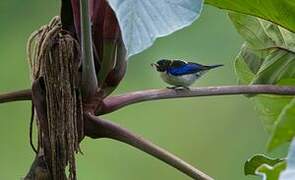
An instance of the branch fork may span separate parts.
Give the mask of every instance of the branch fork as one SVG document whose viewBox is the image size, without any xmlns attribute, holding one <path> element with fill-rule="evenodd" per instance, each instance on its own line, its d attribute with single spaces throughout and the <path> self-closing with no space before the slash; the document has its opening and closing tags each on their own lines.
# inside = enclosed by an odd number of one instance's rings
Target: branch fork
<svg viewBox="0 0 295 180">
<path fill-rule="evenodd" d="M 203 87 L 193 88 L 189 90 L 156 89 L 132 92 L 121 95 L 111 96 L 104 99 L 96 110 L 96 115 L 101 115 L 111 113 L 129 105 L 142 102 L 162 99 L 183 98 L 188 97 L 211 96 L 229 95 L 250 94 L 268 94 L 290 96 L 295 96 L 295 86 L 256 85 L 252 85 L 250 86 L 227 86 Z M 136 135 L 114 123 L 104 120 L 99 117 L 95 117 L 92 113 L 84 112 L 84 125 L 85 135 L 94 139 L 105 138 L 109 138 L 128 144 L 149 154 L 159 159 L 194 179 L 207 180 L 211 180 L 214 179 L 177 157 L 146 140 Z M 32 93 L 30 89 L 0 95 L 0 103 L 16 101 L 31 100 L 32 98 Z"/>
</svg>

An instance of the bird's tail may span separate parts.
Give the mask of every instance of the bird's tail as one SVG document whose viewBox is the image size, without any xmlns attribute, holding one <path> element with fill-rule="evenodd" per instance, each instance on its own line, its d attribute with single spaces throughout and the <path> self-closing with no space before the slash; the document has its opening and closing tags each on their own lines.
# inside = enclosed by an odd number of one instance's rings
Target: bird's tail
<svg viewBox="0 0 295 180">
<path fill-rule="evenodd" d="M 204 66 L 204 69 L 207 70 L 213 69 L 218 67 L 225 66 L 223 64 L 220 64 L 216 65 Z"/>
</svg>

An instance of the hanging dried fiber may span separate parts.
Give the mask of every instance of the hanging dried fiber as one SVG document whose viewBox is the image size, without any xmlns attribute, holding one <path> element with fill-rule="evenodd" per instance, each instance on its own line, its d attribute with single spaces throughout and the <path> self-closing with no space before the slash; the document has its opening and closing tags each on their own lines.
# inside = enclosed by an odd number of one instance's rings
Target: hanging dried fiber
<svg viewBox="0 0 295 180">
<path fill-rule="evenodd" d="M 83 134 L 82 106 L 82 102 L 79 89 L 79 73 L 78 69 L 80 65 L 80 48 L 78 42 L 68 33 L 62 30 L 59 17 L 54 17 L 48 25 L 43 26 L 39 30 L 32 34 L 28 42 L 27 49 L 29 62 L 31 69 L 32 81 L 43 78 L 46 97 L 46 116 L 47 122 L 42 124 L 47 124 L 46 130 L 42 129 L 37 116 L 38 136 L 38 149 L 44 151 L 47 164 L 51 172 L 52 179 L 57 180 L 66 179 L 66 169 L 68 165 L 69 175 L 68 179 L 76 180 L 76 170 L 75 155 L 79 150 L 79 141 Z M 44 144 L 48 141 L 48 145 Z"/>
</svg>

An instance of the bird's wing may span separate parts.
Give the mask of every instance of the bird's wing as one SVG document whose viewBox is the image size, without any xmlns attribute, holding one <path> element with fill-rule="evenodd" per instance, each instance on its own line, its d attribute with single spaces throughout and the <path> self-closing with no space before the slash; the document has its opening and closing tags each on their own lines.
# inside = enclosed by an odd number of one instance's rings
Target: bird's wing
<svg viewBox="0 0 295 180">
<path fill-rule="evenodd" d="M 169 67 L 167 71 L 170 74 L 177 76 L 183 75 L 196 73 L 202 71 L 202 67 L 201 69 L 200 65 L 193 63 L 189 63 L 176 67 Z"/>
<path fill-rule="evenodd" d="M 172 61 L 171 62 L 170 67 L 180 67 L 188 63 L 182 60 L 174 60 Z"/>
</svg>

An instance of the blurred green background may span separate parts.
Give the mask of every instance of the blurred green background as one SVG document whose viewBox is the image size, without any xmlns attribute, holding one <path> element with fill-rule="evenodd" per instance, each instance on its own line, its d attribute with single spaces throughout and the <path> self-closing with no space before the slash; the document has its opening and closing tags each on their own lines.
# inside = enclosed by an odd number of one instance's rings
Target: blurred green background
<svg viewBox="0 0 295 180">
<path fill-rule="evenodd" d="M 139 134 L 184 159 L 218 180 L 253 180 L 258 178 L 243 176 L 243 165 L 246 159 L 255 153 L 264 152 L 267 136 L 261 124 L 252 102 L 242 96 L 224 96 L 222 97 L 209 97 L 156 101 L 133 105 L 105 117 Z M 160 79 L 157 73 L 150 67 L 150 63 L 160 58 L 182 58 L 201 63 L 207 64 L 224 63 L 224 67 L 209 73 L 197 82 L 195 86 L 227 85 L 237 84 L 233 68 L 233 60 L 243 41 L 236 32 L 225 13 L 215 8 L 205 6 L 201 17 L 191 26 L 159 40 L 150 48 L 144 52 L 131 58 L 129 62 L 127 75 L 115 94 L 131 91 L 153 88 L 162 88 L 166 86 Z M 28 88 L 30 84 L 29 73 L 25 51 L 26 41 L 30 34 L 48 21 L 59 12 L 59 1 L 21 0 L 0 1 L 0 92 Z M 122 179 L 127 180 L 184 180 L 189 178 L 158 160 L 124 144 L 108 140 L 94 140 L 86 138 L 82 144 L 83 155 L 78 155 L 78 178 L 84 180 L 93 180 L 97 179 L 110 180 Z M 0 140 L 1 144 L 0 153 L 0 180 L 18 179 L 25 175 L 31 164 L 34 154 L 29 145 L 29 136 L 30 102 L 16 102 L 0 105 Z"/>
</svg>

